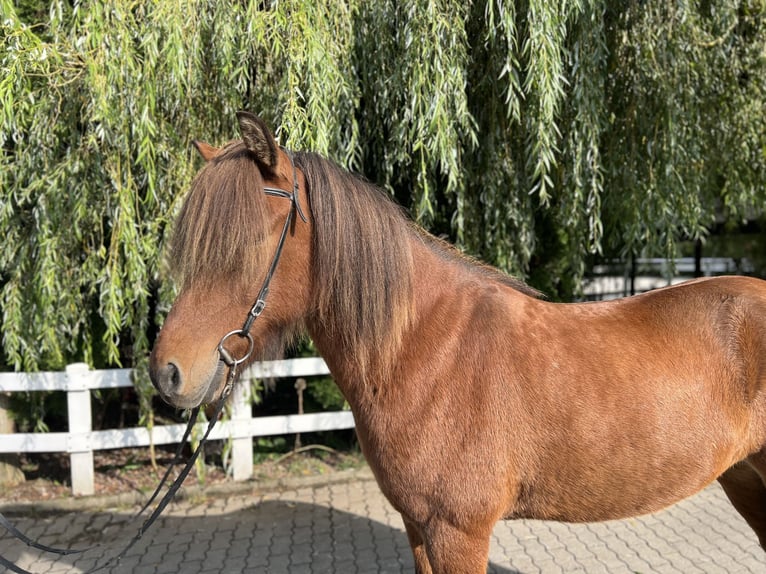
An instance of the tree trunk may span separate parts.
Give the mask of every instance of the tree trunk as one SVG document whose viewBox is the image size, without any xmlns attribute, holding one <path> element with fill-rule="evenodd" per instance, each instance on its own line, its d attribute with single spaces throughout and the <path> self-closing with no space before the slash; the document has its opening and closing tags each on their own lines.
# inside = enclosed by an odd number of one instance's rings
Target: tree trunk
<svg viewBox="0 0 766 574">
<path fill-rule="evenodd" d="M 24 475 L 21 469 L 18 454 L 12 453 L 0 453 L 0 485 L 7 486 L 15 486 L 25 481 Z M 10 415 L 10 398 L 8 394 L 4 393 L 0 393 L 0 434 L 9 434 L 14 432 L 14 422 Z"/>
</svg>

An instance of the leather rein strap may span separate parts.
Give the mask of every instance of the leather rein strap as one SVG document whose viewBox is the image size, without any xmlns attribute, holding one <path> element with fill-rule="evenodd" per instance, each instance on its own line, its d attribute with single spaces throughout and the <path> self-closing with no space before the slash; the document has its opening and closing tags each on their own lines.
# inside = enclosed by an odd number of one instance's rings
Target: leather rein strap
<svg viewBox="0 0 766 574">
<path fill-rule="evenodd" d="M 151 514 L 144 522 L 130 541 L 117 555 L 111 557 L 104 562 L 93 566 L 85 574 L 95 573 L 109 566 L 118 564 L 128 551 L 137 543 L 156 520 L 173 498 L 188 475 L 207 441 L 209 435 L 222 411 L 229 393 L 227 392 L 218 401 L 213 417 L 209 420 L 207 428 L 197 447 L 156 507 Z M 0 525 L 4 527 L 16 538 L 22 541 L 28 546 L 50 553 L 62 555 L 80 554 L 98 548 L 102 544 L 76 549 L 65 549 L 48 546 L 31 540 L 0 514 Z M 174 458 L 151 497 L 144 505 L 135 516 L 128 520 L 128 525 L 138 519 L 160 492 L 172 470 L 180 461 L 182 449 L 186 442 L 196 421 L 199 409 L 193 409 L 182 439 L 177 448 Z M 16 565 L 0 555 L 0 564 L 16 574 L 35 574 Z"/>
<path fill-rule="evenodd" d="M 241 328 L 230 332 L 223 336 L 217 347 L 220 358 L 229 368 L 226 382 L 204 435 L 183 468 L 151 514 L 143 523 L 129 543 L 116 555 L 88 570 L 86 574 L 94 573 L 114 564 L 118 564 L 125 555 L 142 537 L 160 515 L 175 495 L 190 472 L 219 417 L 239 375 L 239 367 L 249 359 L 254 349 L 254 342 L 250 330 L 254 322 L 264 311 L 271 281 L 278 265 L 289 230 L 296 214 L 305 222 L 308 222 L 299 202 L 299 188 L 296 169 L 292 153 L 284 149 L 290 160 L 293 178 L 293 191 L 288 191 L 278 188 L 264 187 L 263 192 L 267 195 L 291 200 L 291 207 L 286 218 L 273 258 L 258 294 Z M 172 461 L 151 497 L 128 523 L 132 522 L 142 515 L 159 494 L 174 467 L 180 462 L 183 448 L 186 443 L 196 422 L 200 407 L 193 408 L 183 436 L 177 448 Z M 82 553 L 99 547 L 100 544 L 78 549 L 65 549 L 44 545 L 29 538 L 0 513 L 0 525 L 14 537 L 29 546 L 45 552 L 64 556 Z M 234 335 L 247 339 L 248 349 L 242 357 L 236 358 L 224 347 L 225 342 Z M 18 574 L 35 574 L 22 568 L 0 555 L 0 566 Z"/>
</svg>

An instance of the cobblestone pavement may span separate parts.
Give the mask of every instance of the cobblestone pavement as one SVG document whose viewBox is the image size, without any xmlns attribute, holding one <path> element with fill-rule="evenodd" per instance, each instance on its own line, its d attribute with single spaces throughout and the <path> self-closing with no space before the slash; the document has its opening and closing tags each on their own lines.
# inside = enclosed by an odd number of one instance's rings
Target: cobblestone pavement
<svg viewBox="0 0 766 574">
<path fill-rule="evenodd" d="M 244 491 L 205 498 L 198 496 L 170 505 L 161 519 L 127 554 L 120 564 L 104 572 L 152 574 L 171 573 L 195 574 L 200 573 L 413 573 L 412 558 L 400 518 L 383 497 L 368 473 L 360 472 L 351 480 L 260 493 L 255 482 Z M 715 484 L 696 496 L 660 513 L 636 519 L 597 524 L 577 525 L 535 521 L 499 522 L 493 534 L 488 572 L 499 574 L 558 573 L 619 574 L 766 573 L 766 557 L 751 531 L 726 500 L 720 488 Z M 84 554 L 53 559 L 6 537 L 0 538 L 0 554 L 35 573 L 84 572 L 119 551 L 136 531 L 137 523 L 126 524 L 136 509 L 125 508 L 103 512 L 85 511 L 15 519 L 22 531 L 46 544 L 63 545 L 95 541 L 101 546 Z"/>
</svg>

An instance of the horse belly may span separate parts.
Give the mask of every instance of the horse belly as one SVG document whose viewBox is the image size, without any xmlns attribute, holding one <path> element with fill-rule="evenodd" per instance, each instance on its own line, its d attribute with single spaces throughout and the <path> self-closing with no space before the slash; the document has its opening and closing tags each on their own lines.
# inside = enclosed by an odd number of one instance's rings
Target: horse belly
<svg viewBox="0 0 766 574">
<path fill-rule="evenodd" d="M 640 477 L 628 477 L 613 475 L 614 481 L 591 482 L 571 481 L 567 484 L 552 485 L 525 485 L 521 487 L 521 495 L 515 508 L 508 513 L 504 518 L 521 518 L 551 520 L 566 522 L 593 522 L 628 518 L 658 511 L 698 492 L 710 482 L 689 482 L 674 480 L 673 477 L 664 476 L 665 480 L 659 483 L 643 481 Z"/>
<path fill-rule="evenodd" d="M 683 432 L 679 425 L 664 441 L 649 440 L 633 427 L 634 435 L 644 440 L 625 440 L 624 430 L 615 428 L 607 435 L 596 434 L 585 441 L 567 444 L 543 459 L 533 479 L 519 483 L 517 505 L 508 513 L 509 517 L 547 519 L 570 522 L 585 522 L 618 519 L 655 512 L 696 493 L 709 484 L 733 464 L 746 455 L 744 442 L 736 440 L 737 432 Z"/>
</svg>

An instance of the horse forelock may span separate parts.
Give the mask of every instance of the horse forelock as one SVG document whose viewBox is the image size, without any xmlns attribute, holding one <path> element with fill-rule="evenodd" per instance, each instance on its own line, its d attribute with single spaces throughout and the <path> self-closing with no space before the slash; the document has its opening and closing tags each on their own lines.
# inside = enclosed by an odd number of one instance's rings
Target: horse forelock
<svg viewBox="0 0 766 574">
<path fill-rule="evenodd" d="M 403 333 L 411 319 L 413 300 L 412 292 L 413 266 L 410 244 L 413 234 L 412 225 L 400 207 L 379 188 L 316 154 L 296 153 L 295 162 L 304 175 L 308 187 L 313 223 L 313 296 L 318 320 L 345 349 L 352 350 L 358 366 L 363 372 L 374 366 L 379 367 L 394 355 L 400 346 Z"/>
<path fill-rule="evenodd" d="M 198 284 L 208 288 L 215 282 L 225 281 L 237 287 L 254 278 L 264 265 L 265 253 L 256 247 L 267 236 L 268 209 L 262 190 L 264 185 L 260 171 L 240 141 L 225 146 L 219 154 L 203 167 L 193 181 L 175 224 L 169 251 L 169 265 L 177 283 L 184 289 Z"/>
</svg>

